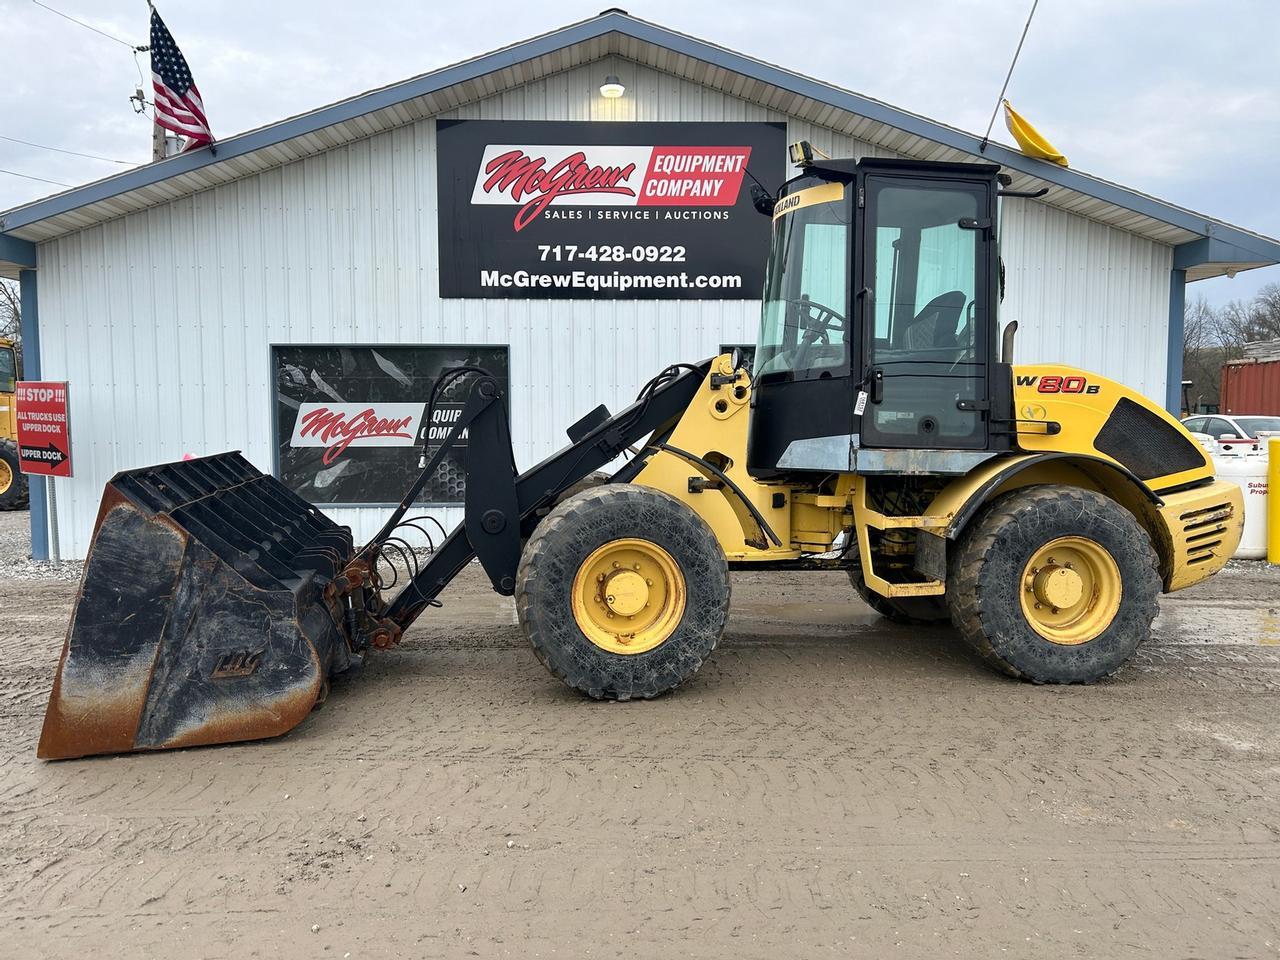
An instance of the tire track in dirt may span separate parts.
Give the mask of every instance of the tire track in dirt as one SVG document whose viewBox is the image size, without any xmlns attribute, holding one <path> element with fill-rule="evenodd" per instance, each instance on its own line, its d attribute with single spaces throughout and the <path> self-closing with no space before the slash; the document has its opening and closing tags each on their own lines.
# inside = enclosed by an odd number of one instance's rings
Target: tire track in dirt
<svg viewBox="0 0 1280 960">
<path fill-rule="evenodd" d="M 654 703 L 602 705 L 576 699 L 546 677 L 493 596 L 470 573 L 399 650 L 378 657 L 290 736 L 257 744 L 55 764 L 34 761 L 34 746 L 69 607 L 70 586 L 40 587 L 19 613 L 0 622 L 0 738 L 0 917 L 21 956 L 305 956 L 394 956 L 671 955 L 671 943 L 696 939 L 704 956 L 765 957 L 851 951 L 893 956 L 988 955 L 1267 955 L 1278 941 L 1274 906 L 1280 883 L 1280 746 L 1274 721 L 1279 649 L 1157 639 L 1114 679 L 1091 688 L 1037 689 L 989 674 L 945 632 L 888 629 L 849 598 L 847 581 L 734 578 L 739 603 L 725 642 L 690 687 Z M 812 623 L 793 620 L 795 606 L 812 611 Z M 19 596 L 2 585 L 0 603 Z"/>
</svg>

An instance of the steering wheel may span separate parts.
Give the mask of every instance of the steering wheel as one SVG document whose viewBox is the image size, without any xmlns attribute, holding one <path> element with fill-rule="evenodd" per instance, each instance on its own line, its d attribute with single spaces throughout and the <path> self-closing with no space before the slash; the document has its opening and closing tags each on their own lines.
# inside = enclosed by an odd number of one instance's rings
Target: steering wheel
<svg viewBox="0 0 1280 960">
<path fill-rule="evenodd" d="M 787 304 L 796 310 L 798 325 L 803 332 L 802 343 L 818 343 L 829 344 L 831 331 L 842 331 L 846 322 L 845 316 L 831 308 L 807 297 L 786 299 Z"/>
</svg>

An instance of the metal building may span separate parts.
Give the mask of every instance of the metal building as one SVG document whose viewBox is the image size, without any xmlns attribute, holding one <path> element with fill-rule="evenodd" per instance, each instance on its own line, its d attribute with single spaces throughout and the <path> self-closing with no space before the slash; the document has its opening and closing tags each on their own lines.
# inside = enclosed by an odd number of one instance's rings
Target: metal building
<svg viewBox="0 0 1280 960">
<path fill-rule="evenodd" d="M 238 448 L 264 470 L 277 469 L 289 426 L 276 393 L 286 367 L 308 388 L 325 377 L 292 368 L 280 351 L 336 345 L 382 346 L 431 344 L 500 349 L 507 365 L 516 457 L 523 468 L 560 446 L 564 427 L 602 401 L 616 410 L 666 363 L 708 356 L 722 344 L 754 342 L 760 304 L 754 289 L 725 300 L 714 289 L 680 299 L 642 299 L 601 290 L 592 295 L 526 297 L 504 288 L 482 297 L 442 295 L 441 211 L 458 209 L 458 196 L 440 196 L 440 142 L 451 121 L 572 121 L 610 128 L 598 142 L 611 143 L 637 124 L 776 125 L 777 155 L 766 159 L 776 178 L 786 177 L 784 142 L 805 139 L 832 156 L 888 156 L 998 162 L 1019 190 L 1048 189 L 1039 200 L 1004 201 L 999 236 L 1008 273 L 1002 320 L 1019 319 L 1018 361 L 1059 360 L 1121 380 L 1177 409 L 1185 282 L 1280 262 L 1279 242 L 1114 184 L 992 144 L 980 155 L 978 137 L 614 10 L 500 50 L 88 185 L 0 213 L 0 276 L 21 278 L 27 378 L 70 382 L 74 477 L 56 481 L 57 543 L 51 546 L 47 483 L 32 484 L 33 555 L 84 556 L 104 482 L 122 468 Z M 383 509 L 335 502 L 324 507 L 360 539 L 377 528 Z M 610 99 L 600 92 L 605 78 L 618 78 L 626 93 Z M 447 528 L 460 518 L 460 507 L 433 508 Z"/>
</svg>

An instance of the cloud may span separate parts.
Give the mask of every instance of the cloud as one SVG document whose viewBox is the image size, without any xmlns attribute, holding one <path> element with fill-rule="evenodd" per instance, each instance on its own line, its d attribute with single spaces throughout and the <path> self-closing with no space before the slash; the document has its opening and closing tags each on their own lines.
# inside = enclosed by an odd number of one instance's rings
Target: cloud
<svg viewBox="0 0 1280 960">
<path fill-rule="evenodd" d="M 1081 169 L 1273 236 L 1280 235 L 1280 196 L 1271 183 L 1280 144 L 1280 81 L 1274 51 L 1279 34 L 1273 0 L 1219 0 L 1211 8 L 1196 0 L 1074 0 L 1040 4 L 1010 88 L 1011 100 Z M 566 5 L 490 0 L 479 17 L 474 6 L 383 0 L 354 5 L 345 0 L 164 0 L 163 15 L 191 64 L 216 132 L 224 136 L 271 122 L 521 40 L 599 11 L 599 1 Z M 692 4 L 684 0 L 629 0 L 633 14 L 974 132 L 984 130 L 1030 3 L 999 0 L 813 0 L 802 6 L 761 0 Z M 0 102 L 1 132 L 33 141 L 140 162 L 150 157 L 150 124 L 132 113 L 127 99 L 139 82 L 130 52 L 23 0 L 0 0 L 4 50 Z M 0 141 L 0 167 L 79 184 L 118 171 L 119 167 Z M 141 41 L 147 34 L 146 9 L 136 0 L 50 0 L 52 5 L 116 35 Z M 0 174 L 0 210 L 48 193 L 46 186 Z M 998 117 L 994 137 L 1009 142 Z"/>
</svg>

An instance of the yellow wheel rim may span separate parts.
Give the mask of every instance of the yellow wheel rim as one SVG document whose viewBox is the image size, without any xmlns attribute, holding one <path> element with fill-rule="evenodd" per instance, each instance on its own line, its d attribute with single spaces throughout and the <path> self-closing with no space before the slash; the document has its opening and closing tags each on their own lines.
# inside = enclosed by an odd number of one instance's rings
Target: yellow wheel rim
<svg viewBox="0 0 1280 960">
<path fill-rule="evenodd" d="M 13 482 L 13 473 L 7 462 L 0 458 L 0 496 L 8 491 Z"/>
<path fill-rule="evenodd" d="M 678 564 L 665 549 L 647 540 L 630 538 L 611 541 L 594 550 L 579 567 L 572 586 L 572 612 L 579 629 L 597 647 L 615 654 L 632 655 L 645 652 L 658 646 L 674 633 L 683 616 L 686 604 L 686 584 Z"/>
<path fill-rule="evenodd" d="M 1028 622 L 1045 640 L 1062 645 L 1078 645 L 1094 639 L 1106 630 L 1119 610 L 1122 592 L 1122 583 L 1118 566 L 1109 552 L 1096 542 L 1082 537 L 1071 536 L 1054 539 L 1035 552 L 1024 568 L 1020 588 L 1021 607 Z"/>
</svg>

